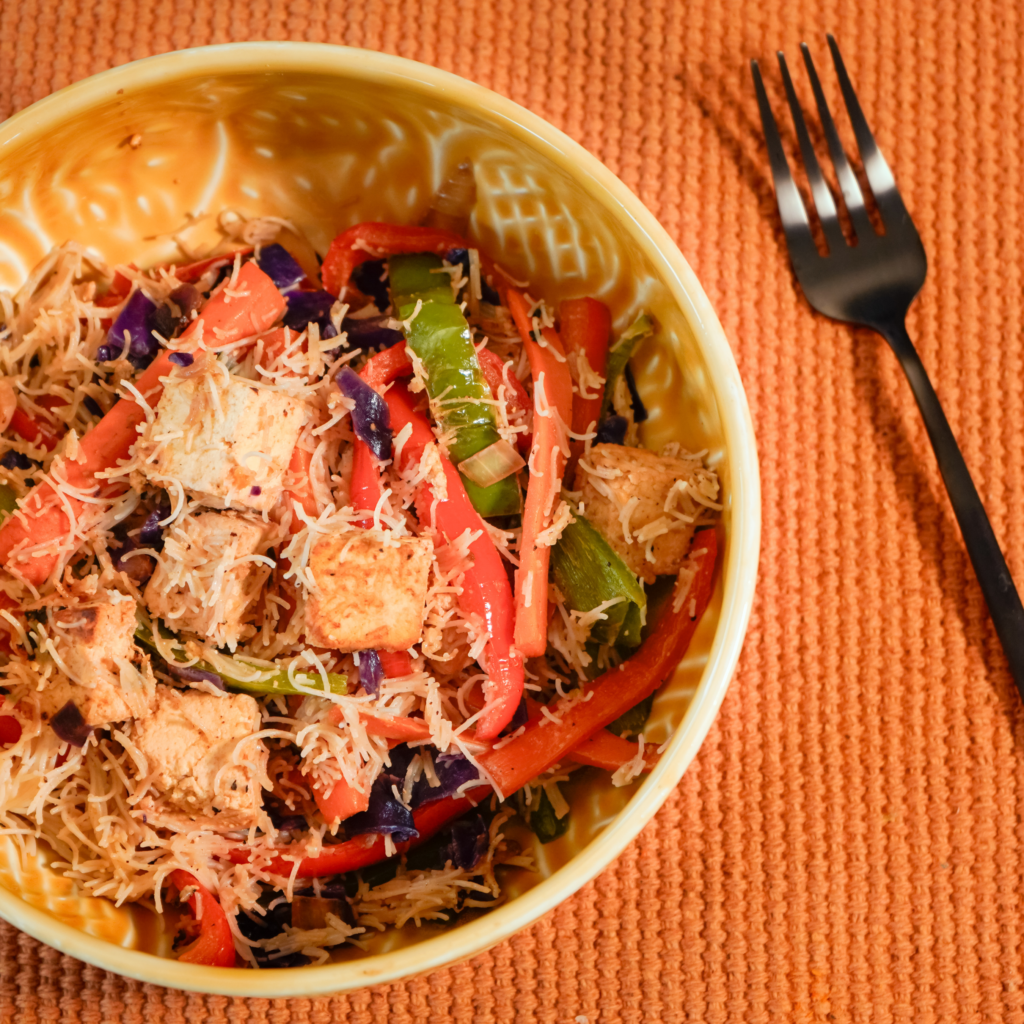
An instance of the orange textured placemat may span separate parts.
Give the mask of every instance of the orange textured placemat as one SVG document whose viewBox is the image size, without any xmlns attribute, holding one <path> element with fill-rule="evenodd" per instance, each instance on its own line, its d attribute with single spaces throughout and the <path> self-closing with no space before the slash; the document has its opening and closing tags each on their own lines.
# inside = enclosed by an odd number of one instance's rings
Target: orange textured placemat
<svg viewBox="0 0 1024 1024">
<path fill-rule="evenodd" d="M 765 528 L 758 597 L 738 674 L 702 752 L 660 814 L 609 871 L 531 929 L 474 961 L 421 979 L 328 1000 L 236 1001 L 155 989 L 94 970 L 0 926 L 0 1019 L 19 1021 L 431 1021 L 746 1021 L 1020 1021 L 1023 1017 L 1024 721 L 907 388 L 883 342 L 814 317 L 795 291 L 777 223 L 745 60 L 809 39 L 825 66 L 824 30 L 836 32 L 856 86 L 924 239 L 932 269 L 909 323 L 1020 583 L 1024 579 L 1024 484 L 1024 339 L 1022 335 L 1024 10 L 1011 4 L 754 0 L 746 4 L 608 0 L 464 0 L 454 3 L 302 0 L 240 3 L 92 0 L 0 3 L 0 115 L 111 65 L 171 49 L 230 40 L 295 38 L 366 46 L 437 64 L 506 94 L 573 134 L 641 195 L 694 265 L 735 347 L 760 443 Z"/>
</svg>

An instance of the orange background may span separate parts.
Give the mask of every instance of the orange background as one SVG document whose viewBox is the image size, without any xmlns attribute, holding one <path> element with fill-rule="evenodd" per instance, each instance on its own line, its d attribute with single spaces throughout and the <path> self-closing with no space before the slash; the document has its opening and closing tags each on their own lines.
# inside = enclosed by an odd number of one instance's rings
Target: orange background
<svg viewBox="0 0 1024 1024">
<path fill-rule="evenodd" d="M 416 980 L 329 1000 L 237 1001 L 155 989 L 82 965 L 0 924 L 0 1021 L 382 1021 L 601 1021 L 1020 1021 L 1024 1016 L 1022 873 L 1024 869 L 1024 719 L 907 387 L 883 341 L 812 315 L 795 288 L 777 221 L 746 61 L 761 57 L 779 114 L 782 95 L 771 52 L 810 41 L 835 109 L 838 99 L 823 32 L 835 32 L 859 96 L 925 242 L 931 271 L 909 323 L 1020 584 L 1024 579 L 1024 343 L 1022 339 L 1024 10 L 991 2 L 748 3 L 503 0 L 186 3 L 99 0 L 37 3 L 0 0 L 0 116 L 108 66 L 177 48 L 242 39 L 308 39 L 385 50 L 452 70 L 520 101 L 582 142 L 639 194 L 678 242 L 710 295 L 736 352 L 757 431 L 764 489 L 764 527 L 759 589 L 743 658 L 719 719 L 675 795 L 615 866 L 531 929 L 474 961 Z"/>
</svg>

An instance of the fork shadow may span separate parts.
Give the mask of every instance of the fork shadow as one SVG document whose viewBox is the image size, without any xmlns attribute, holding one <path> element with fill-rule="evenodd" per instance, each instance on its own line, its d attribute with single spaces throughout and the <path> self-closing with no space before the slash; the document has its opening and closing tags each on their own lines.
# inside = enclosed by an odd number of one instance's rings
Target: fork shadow
<svg viewBox="0 0 1024 1024">
<path fill-rule="evenodd" d="M 889 438 L 885 448 L 901 502 L 911 510 L 914 526 L 923 546 L 942 553 L 937 570 L 946 608 L 952 608 L 963 624 L 967 645 L 981 658 L 1000 708 L 1007 719 L 1016 747 L 1024 752 L 1024 709 L 987 611 L 950 505 L 944 494 L 939 497 L 924 471 L 925 459 L 934 458 L 929 446 L 916 444 L 904 428 L 900 413 L 884 383 L 883 360 L 894 358 L 884 340 L 869 329 L 853 329 L 852 338 L 856 394 L 867 404 L 876 435 Z M 678 77 L 684 91 L 714 131 L 724 152 L 732 161 L 755 197 L 758 217 L 765 225 L 765 237 L 771 238 L 796 302 L 805 301 L 793 274 L 777 208 L 752 84 L 741 76 L 726 76 L 705 61 L 696 66 L 696 73 L 684 70 Z M 792 156 L 796 149 L 795 134 L 786 118 L 778 124 L 784 147 Z M 779 97 L 771 97 L 776 110 Z"/>
<path fill-rule="evenodd" d="M 965 642 L 983 663 L 1001 712 L 1005 715 L 1016 747 L 1024 752 L 1024 709 L 986 606 L 956 520 L 944 491 L 937 492 L 924 470 L 927 460 L 935 460 L 929 444 L 915 442 L 906 429 L 897 403 L 884 383 L 885 360 L 895 360 L 885 340 L 867 328 L 851 330 L 856 392 L 868 407 L 875 433 L 888 442 L 880 447 L 887 456 L 902 507 L 909 510 L 923 547 L 937 552 L 937 572 L 945 606 L 954 610 L 964 626 Z M 899 386 L 906 389 L 907 400 L 913 400 L 900 372 Z"/>
</svg>

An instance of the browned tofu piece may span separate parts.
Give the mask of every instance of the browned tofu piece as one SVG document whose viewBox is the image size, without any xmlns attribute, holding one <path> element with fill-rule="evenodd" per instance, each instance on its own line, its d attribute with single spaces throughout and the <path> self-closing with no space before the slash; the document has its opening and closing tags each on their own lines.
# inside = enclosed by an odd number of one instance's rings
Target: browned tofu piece
<svg viewBox="0 0 1024 1024">
<path fill-rule="evenodd" d="M 255 515 L 236 512 L 202 512 L 183 517 L 164 533 L 164 547 L 144 594 L 146 606 L 154 617 L 163 619 L 169 628 L 194 632 L 220 646 L 226 645 L 234 651 L 239 641 L 253 635 L 255 628 L 246 621 L 271 568 L 259 559 L 276 538 L 276 528 Z"/>
<path fill-rule="evenodd" d="M 694 520 L 706 508 L 692 499 L 691 488 L 706 487 L 715 477 L 704 469 L 700 459 L 660 455 L 646 449 L 602 444 L 593 446 L 587 459 L 577 467 L 575 489 L 580 492 L 584 515 L 604 536 L 630 569 L 647 583 L 652 583 L 657 575 L 677 574 L 688 553 L 694 529 L 693 524 L 677 517 L 673 511 Z M 679 482 L 687 482 L 686 488 L 674 487 Z M 717 481 L 710 488 L 717 495 Z"/>
<path fill-rule="evenodd" d="M 74 702 L 89 726 L 101 726 L 146 714 L 153 702 L 153 680 L 150 672 L 142 673 L 131 662 L 140 656 L 132 641 L 136 624 L 134 599 L 112 591 L 86 603 L 53 611 L 53 639 L 62 672 L 51 680 L 40 695 L 40 713 L 47 721 L 70 700 Z"/>
<path fill-rule="evenodd" d="M 282 393 L 255 387 L 243 378 L 233 377 L 210 355 L 190 367 L 172 372 L 158 403 L 155 417 L 135 446 L 142 478 L 173 491 L 179 483 L 194 498 L 213 507 L 264 510 L 272 508 L 282 493 L 284 476 L 307 412 L 303 401 Z"/>
<path fill-rule="evenodd" d="M 93 601 L 54 612 L 55 640 L 59 652 L 73 679 L 87 684 L 93 676 L 110 672 L 118 673 L 118 660 L 130 660 L 135 657 L 134 634 L 136 627 L 135 602 L 132 598 L 117 592 L 110 592 Z"/>
<path fill-rule="evenodd" d="M 168 804 L 193 814 L 223 810 L 240 812 L 245 825 L 255 821 L 262 802 L 259 783 L 250 764 L 255 765 L 260 775 L 265 775 L 267 752 L 261 740 L 255 739 L 239 746 L 240 741 L 260 731 L 261 718 L 258 703 L 253 697 L 243 694 L 218 696 L 191 691 L 185 692 L 161 685 L 156 688 L 155 708 L 151 715 L 132 724 L 132 740 L 146 759 L 146 776 Z"/>
<path fill-rule="evenodd" d="M 306 637 L 310 644 L 349 652 L 373 648 L 391 651 L 406 650 L 420 640 L 424 619 L 428 577 L 432 556 L 432 542 L 423 538 L 402 537 L 395 541 L 385 540 L 377 531 L 349 530 L 326 536 L 317 542 L 310 553 L 309 568 L 318 588 L 308 596 L 306 608 Z"/>
</svg>

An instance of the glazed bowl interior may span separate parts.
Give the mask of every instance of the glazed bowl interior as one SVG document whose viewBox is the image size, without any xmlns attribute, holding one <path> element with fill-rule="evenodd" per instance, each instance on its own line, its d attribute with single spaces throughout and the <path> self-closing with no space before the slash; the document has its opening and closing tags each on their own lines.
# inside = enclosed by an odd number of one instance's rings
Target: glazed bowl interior
<svg viewBox="0 0 1024 1024">
<path fill-rule="evenodd" d="M 537 850 L 538 872 L 513 871 L 504 877 L 509 900 L 498 909 L 455 926 L 411 927 L 369 940 L 367 951 L 346 950 L 328 965 L 257 972 L 193 967 L 172 959 L 170 931 L 150 912 L 82 895 L 47 866 L 45 854 L 21 863 L 14 842 L 0 843 L 0 915 L 43 941 L 98 966 L 161 985 L 239 995 L 279 996 L 348 989 L 422 972 L 473 955 L 522 928 L 592 878 L 637 834 L 671 790 L 703 741 L 735 667 L 752 600 L 759 539 L 759 489 L 753 434 L 736 367 L 715 315 L 681 254 L 637 199 L 594 158 L 549 125 L 507 100 L 446 73 L 385 55 L 311 44 L 238 44 L 166 55 L 119 68 L 66 89 L 0 125 L 0 287 L 15 290 L 52 245 L 78 239 L 111 264 L 133 261 L 141 267 L 205 252 L 219 239 L 218 216 L 225 210 L 284 218 L 322 255 L 336 231 L 360 220 L 418 223 L 439 183 L 463 160 L 473 161 L 479 193 L 470 234 L 500 264 L 551 305 L 566 297 L 594 295 L 611 306 L 617 331 L 646 309 L 661 328 L 636 356 L 638 387 L 651 413 L 641 439 L 651 449 L 676 439 L 692 450 L 705 449 L 724 486 L 717 590 L 684 661 L 659 694 L 646 735 L 650 742 L 670 741 L 657 768 L 643 781 L 616 790 L 603 773 L 585 768 L 568 787 L 573 822 L 566 836 Z"/>
</svg>

